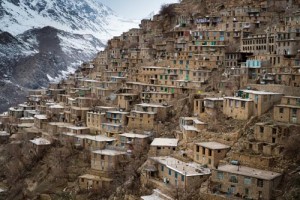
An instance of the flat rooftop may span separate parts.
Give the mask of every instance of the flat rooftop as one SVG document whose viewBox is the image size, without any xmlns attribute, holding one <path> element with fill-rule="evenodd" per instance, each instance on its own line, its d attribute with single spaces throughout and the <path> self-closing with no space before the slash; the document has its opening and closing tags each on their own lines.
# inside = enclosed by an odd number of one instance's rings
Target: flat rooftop
<svg viewBox="0 0 300 200">
<path fill-rule="evenodd" d="M 296 105 L 291 105 L 281 104 L 279 105 L 275 105 L 275 107 L 282 107 L 289 108 L 293 108 L 298 109 L 296 108 L 300 109 L 300 108 L 299 104 L 298 106 Z"/>
<path fill-rule="evenodd" d="M 131 133 L 122 133 L 124 134 L 119 134 L 119 136 L 122 136 L 130 138 L 142 138 L 140 139 L 151 137 L 148 135 L 139 134 Z"/>
<path fill-rule="evenodd" d="M 89 129 L 89 127 L 85 127 L 75 126 L 68 126 L 70 127 L 66 127 L 73 130 L 85 130 Z"/>
<path fill-rule="evenodd" d="M 126 154 L 126 152 L 119 151 L 106 149 L 102 149 L 104 150 L 100 150 L 92 151 L 92 153 L 104 155 L 108 155 L 113 156 Z"/>
<path fill-rule="evenodd" d="M 47 116 L 45 115 L 34 115 L 34 118 L 36 118 L 40 120 L 47 120 Z"/>
<path fill-rule="evenodd" d="M 136 104 L 136 106 L 147 107 L 154 107 L 158 108 L 159 107 L 163 108 L 164 107 L 168 107 L 160 104 L 152 104 L 146 103 L 142 103 L 140 104 Z"/>
<path fill-rule="evenodd" d="M 181 175 L 190 176 L 199 176 L 212 174 L 209 168 L 205 168 L 201 166 L 201 165 L 194 162 L 187 163 L 179 160 L 175 158 L 167 156 L 164 156 L 160 157 L 150 157 L 150 159 L 151 159 L 166 166 L 167 167 L 181 174 Z"/>
<path fill-rule="evenodd" d="M 36 138 L 32 140 L 29 141 L 37 145 L 49 145 L 52 143 L 50 141 L 44 138 Z"/>
<path fill-rule="evenodd" d="M 79 178 L 82 178 L 86 179 L 91 180 L 102 181 L 100 180 L 108 181 L 112 181 L 112 179 L 107 178 L 93 175 L 89 174 L 86 174 L 79 176 Z"/>
<path fill-rule="evenodd" d="M 151 146 L 166 146 L 177 147 L 178 143 L 178 139 L 172 138 L 156 138 L 152 141 Z"/>
<path fill-rule="evenodd" d="M 248 167 L 244 166 L 240 166 L 232 165 L 226 164 L 228 165 L 223 165 L 219 166 L 216 170 L 217 171 L 229 172 L 230 173 L 237 174 L 250 177 L 253 177 L 266 180 L 271 180 L 277 177 L 281 176 L 281 174 L 275 172 L 263 170 Z"/>
<path fill-rule="evenodd" d="M 223 101 L 224 98 L 210 97 L 212 98 L 207 97 L 209 98 L 204 98 L 204 100 L 217 101 Z"/>
<path fill-rule="evenodd" d="M 224 97 L 224 99 L 238 100 L 241 101 L 252 102 L 255 100 L 251 99 L 248 99 L 240 97 Z"/>
<path fill-rule="evenodd" d="M 282 93 L 277 93 L 265 91 L 261 91 L 251 90 L 240 90 L 246 93 L 254 94 L 263 95 L 282 95 Z"/>
<path fill-rule="evenodd" d="M 195 144 L 209 149 L 227 149 L 231 147 L 229 146 L 221 143 L 215 142 L 200 142 L 202 143 L 197 143 Z"/>
<path fill-rule="evenodd" d="M 83 139 L 88 139 L 93 141 L 102 142 L 109 142 L 114 141 L 117 139 L 109 137 L 102 135 L 92 135 L 80 134 L 76 134 L 68 132 L 66 133 L 61 133 L 64 135 L 70 136 Z"/>
</svg>

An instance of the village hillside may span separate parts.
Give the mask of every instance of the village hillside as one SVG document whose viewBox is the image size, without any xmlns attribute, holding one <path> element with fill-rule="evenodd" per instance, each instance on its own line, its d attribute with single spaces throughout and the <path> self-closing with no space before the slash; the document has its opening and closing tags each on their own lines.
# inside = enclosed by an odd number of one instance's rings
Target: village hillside
<svg viewBox="0 0 300 200">
<path fill-rule="evenodd" d="M 11 200 L 25 199 L 36 200 L 83 200 L 87 199 L 132 200 L 228 200 L 241 199 L 264 200 L 300 200 L 300 2 L 295 0 L 183 0 L 181 2 L 162 6 L 160 12 L 149 19 L 142 20 L 139 26 L 109 40 L 106 47 L 94 60 L 82 64 L 75 73 L 58 82 L 51 82 L 48 88 L 29 91 L 26 102 L 12 107 L 0 116 L 0 199 Z"/>
</svg>

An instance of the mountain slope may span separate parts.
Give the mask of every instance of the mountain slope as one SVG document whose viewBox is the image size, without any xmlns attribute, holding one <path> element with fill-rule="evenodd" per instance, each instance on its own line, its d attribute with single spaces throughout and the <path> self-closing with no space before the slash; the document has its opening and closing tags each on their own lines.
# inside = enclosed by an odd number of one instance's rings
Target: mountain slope
<svg viewBox="0 0 300 200">
<path fill-rule="evenodd" d="M 34 28 L 38 28 L 46 26 L 51 26 L 61 30 L 79 34 L 92 34 L 103 42 L 115 35 L 119 35 L 126 30 L 133 27 L 137 27 L 137 21 L 133 21 L 125 20 L 119 17 L 109 8 L 95 0 L 74 0 L 70 1 L 66 0 L 54 0 L 50 1 L 42 0 L 5 0 L 0 2 L 0 29 L 9 32 L 14 35 L 20 34 L 27 30 Z"/>
<path fill-rule="evenodd" d="M 96 53 L 100 51 L 104 46 L 99 40 L 91 35 L 85 35 L 73 34 L 50 27 L 46 27 L 38 29 L 33 29 L 17 36 L 16 37 L 6 32 L 0 33 L 0 97 L 0 111 L 6 110 L 8 105 L 12 105 L 19 102 L 17 100 L 23 101 L 27 89 L 35 89 L 48 86 L 48 82 L 63 77 L 67 74 L 75 71 L 77 66 L 84 61 L 92 59 Z"/>
<path fill-rule="evenodd" d="M 23 101 L 26 94 L 26 90 L 46 87 L 49 81 L 55 81 L 69 73 L 74 72 L 81 63 L 90 60 L 101 50 L 108 39 L 115 35 L 119 35 L 130 28 L 137 27 L 139 22 L 126 20 L 119 17 L 109 8 L 95 0 L 30 0 L 2 0 L 0 3 L 0 86 L 0 112 L 7 110 L 7 107 Z"/>
</svg>

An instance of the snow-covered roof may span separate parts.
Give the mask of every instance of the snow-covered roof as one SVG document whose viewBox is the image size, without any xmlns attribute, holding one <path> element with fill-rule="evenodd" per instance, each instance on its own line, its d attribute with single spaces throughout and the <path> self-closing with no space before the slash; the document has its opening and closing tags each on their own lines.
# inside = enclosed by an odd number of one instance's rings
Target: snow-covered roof
<svg viewBox="0 0 300 200">
<path fill-rule="evenodd" d="M 166 146 L 177 147 L 178 143 L 178 139 L 172 138 L 155 138 L 151 144 L 151 146 Z"/>
</svg>

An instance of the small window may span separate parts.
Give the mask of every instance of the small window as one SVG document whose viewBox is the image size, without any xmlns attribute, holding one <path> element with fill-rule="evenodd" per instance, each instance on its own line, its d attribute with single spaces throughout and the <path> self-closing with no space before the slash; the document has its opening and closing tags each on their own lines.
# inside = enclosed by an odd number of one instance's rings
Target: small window
<svg viewBox="0 0 300 200">
<path fill-rule="evenodd" d="M 241 106 L 244 110 L 246 103 L 247 102 L 242 101 L 241 104 Z"/>
<path fill-rule="evenodd" d="M 257 186 L 259 187 L 263 187 L 263 180 L 262 179 L 258 179 L 257 182 Z"/>
<path fill-rule="evenodd" d="M 264 127 L 262 126 L 260 126 L 260 133 L 263 133 L 264 131 Z"/>
<path fill-rule="evenodd" d="M 280 108 L 279 110 L 279 114 L 280 112 L 281 114 L 284 112 L 284 108 Z"/>
<path fill-rule="evenodd" d="M 229 181 L 233 183 L 238 183 L 238 179 L 237 176 L 233 175 L 232 176 L 231 174 L 230 179 Z"/>
<path fill-rule="evenodd" d="M 164 171 L 164 167 L 165 166 L 161 165 L 161 171 Z"/>
<path fill-rule="evenodd" d="M 217 172 L 217 177 L 219 180 L 223 180 L 224 178 L 224 173 L 222 172 Z"/>
<path fill-rule="evenodd" d="M 168 171 L 168 173 L 171 177 L 172 172 L 170 168 Z"/>
<path fill-rule="evenodd" d="M 251 183 L 251 178 L 249 177 L 245 177 L 244 180 L 244 184 L 246 185 L 250 185 Z"/>
<path fill-rule="evenodd" d="M 184 181 L 185 179 L 184 175 L 181 175 L 181 181 Z"/>
</svg>

